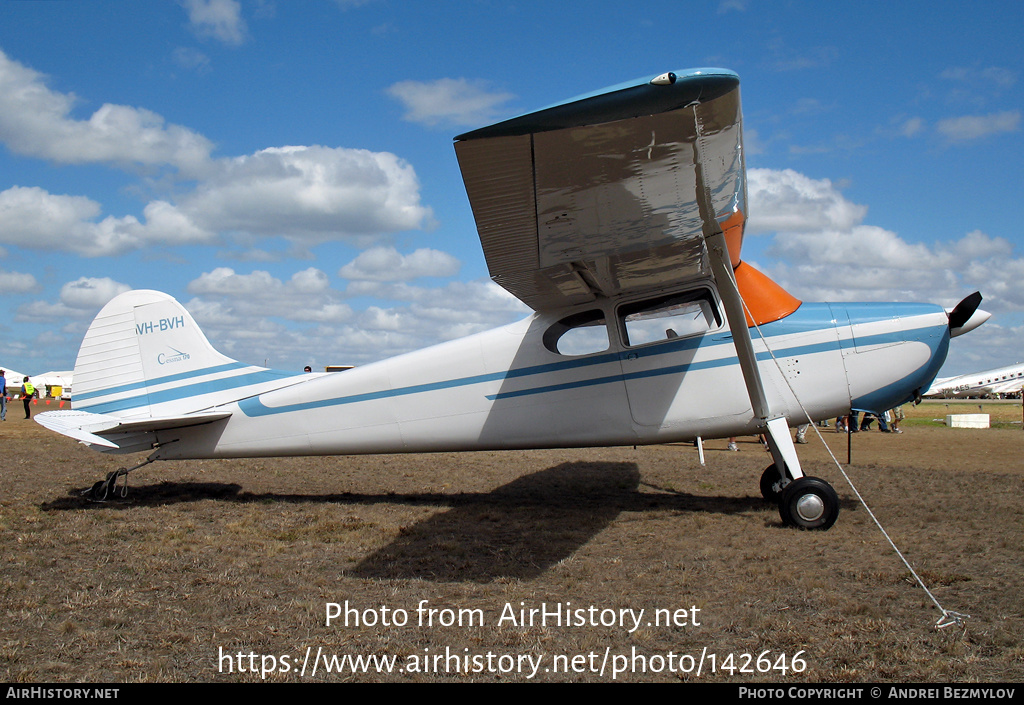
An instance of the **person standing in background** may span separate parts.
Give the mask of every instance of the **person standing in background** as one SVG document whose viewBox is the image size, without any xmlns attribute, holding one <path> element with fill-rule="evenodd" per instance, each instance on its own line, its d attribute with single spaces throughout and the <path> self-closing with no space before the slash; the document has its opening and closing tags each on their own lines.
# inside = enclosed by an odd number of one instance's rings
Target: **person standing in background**
<svg viewBox="0 0 1024 705">
<path fill-rule="evenodd" d="M 22 392 L 22 397 L 25 413 L 25 419 L 29 419 L 31 415 L 30 406 L 31 401 L 35 394 L 35 387 L 30 381 L 28 376 L 23 377 Z"/>
</svg>

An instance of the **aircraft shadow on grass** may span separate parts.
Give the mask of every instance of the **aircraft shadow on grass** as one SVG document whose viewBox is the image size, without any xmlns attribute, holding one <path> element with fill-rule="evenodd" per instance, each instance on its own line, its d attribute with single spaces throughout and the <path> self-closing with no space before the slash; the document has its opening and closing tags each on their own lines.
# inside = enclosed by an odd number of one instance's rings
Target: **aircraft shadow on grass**
<svg viewBox="0 0 1024 705">
<path fill-rule="evenodd" d="M 500 578 L 532 579 L 573 554 L 624 512 L 701 512 L 733 514 L 764 508 L 762 497 L 700 496 L 645 484 L 657 492 L 641 492 L 640 471 L 634 463 L 590 462 L 568 462 L 518 478 L 487 493 L 298 494 L 245 492 L 239 484 L 208 482 L 170 482 L 130 487 L 127 499 L 99 502 L 86 500 L 81 489 L 41 506 L 44 511 L 122 509 L 208 500 L 242 503 L 282 502 L 351 505 L 396 504 L 449 507 L 444 511 L 402 529 L 394 541 L 362 559 L 348 574 L 355 577 L 379 579 L 421 579 L 439 582 L 484 582 Z"/>
</svg>

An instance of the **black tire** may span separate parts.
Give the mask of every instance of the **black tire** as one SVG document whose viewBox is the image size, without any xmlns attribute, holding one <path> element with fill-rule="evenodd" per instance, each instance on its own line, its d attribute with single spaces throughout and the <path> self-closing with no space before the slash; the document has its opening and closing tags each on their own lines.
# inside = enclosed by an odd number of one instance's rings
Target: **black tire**
<svg viewBox="0 0 1024 705">
<path fill-rule="evenodd" d="M 106 481 L 97 481 L 86 494 L 89 499 L 96 501 L 102 501 L 106 499 L 108 491 Z"/>
<path fill-rule="evenodd" d="M 763 498 L 768 502 L 772 504 L 777 504 L 780 500 L 782 495 L 782 491 L 778 491 L 773 487 L 780 479 L 774 462 L 766 468 L 763 473 L 760 480 L 760 490 Z M 787 465 L 785 469 L 786 479 L 793 480 Z"/>
<path fill-rule="evenodd" d="M 827 530 L 836 522 L 840 510 L 838 495 L 830 484 L 820 478 L 805 476 L 790 483 L 783 491 L 779 506 L 780 516 L 785 524 L 804 529 Z"/>
</svg>

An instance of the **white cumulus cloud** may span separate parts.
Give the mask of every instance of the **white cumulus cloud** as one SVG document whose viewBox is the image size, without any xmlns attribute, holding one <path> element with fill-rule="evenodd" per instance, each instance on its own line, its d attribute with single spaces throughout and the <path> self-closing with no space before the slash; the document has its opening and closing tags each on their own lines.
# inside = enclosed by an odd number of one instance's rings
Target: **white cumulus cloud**
<svg viewBox="0 0 1024 705">
<path fill-rule="evenodd" d="M 0 293 L 25 293 L 37 290 L 39 285 L 32 273 L 18 272 L 0 271 Z"/>
<path fill-rule="evenodd" d="M 131 289 L 129 286 L 106 277 L 101 278 L 81 277 L 79 279 L 65 284 L 61 289 L 60 296 L 60 302 L 72 308 L 93 311 L 98 310 L 116 296 Z"/>
<path fill-rule="evenodd" d="M 200 229 L 164 201 L 152 201 L 144 210 L 145 222 L 131 216 L 118 217 L 108 216 L 98 222 L 94 221 L 101 211 L 101 205 L 83 196 L 55 195 L 37 187 L 14 187 L 0 192 L 0 243 L 32 249 L 65 250 L 89 257 L 117 255 L 151 244 L 167 245 L 210 242 L 215 234 Z"/>
<path fill-rule="evenodd" d="M 429 248 L 418 249 L 408 255 L 402 255 L 393 247 L 378 246 L 365 251 L 340 269 L 339 276 L 352 280 L 385 281 L 408 281 L 421 277 L 447 277 L 456 275 L 460 267 L 459 260 L 447 253 Z"/>
<path fill-rule="evenodd" d="M 387 89 L 387 93 L 401 102 L 406 108 L 405 120 L 429 125 L 450 124 L 462 126 L 481 126 L 494 120 L 501 106 L 514 98 L 513 94 L 492 91 L 486 82 L 464 79 L 443 78 L 434 81 L 424 82 L 409 80 L 396 83 Z"/>
<path fill-rule="evenodd" d="M 232 268 L 220 267 L 199 276 L 187 285 L 188 292 L 197 296 L 199 305 L 216 302 L 218 316 L 230 315 L 231 322 L 251 321 L 257 318 L 275 318 L 299 322 L 320 321 L 342 322 L 349 319 L 352 314 L 351 308 L 341 301 L 341 293 L 331 289 L 328 277 L 323 271 L 313 267 L 295 273 L 286 282 L 265 271 L 257 270 L 247 274 L 238 274 Z M 226 337 L 233 337 L 230 331 Z"/>
<path fill-rule="evenodd" d="M 750 169 L 751 232 L 774 233 L 766 254 L 770 261 L 758 263 L 771 276 L 798 297 L 808 300 L 928 301 L 950 306 L 972 290 L 982 290 L 986 309 L 992 312 L 1016 310 L 1024 303 L 1024 263 L 1009 240 L 974 230 L 955 240 L 933 238 L 914 243 L 890 230 L 863 222 L 868 209 L 851 202 L 828 180 L 814 180 L 792 170 Z"/>
<path fill-rule="evenodd" d="M 208 160 L 212 145 L 206 138 L 184 127 L 166 123 L 161 116 L 151 111 L 122 105 L 104 104 L 87 119 L 79 120 L 72 116 L 75 97 L 48 89 L 43 75 L 10 59 L 0 50 L 0 140 L 14 153 L 70 164 L 103 163 L 152 166 L 171 165 L 185 171 L 199 170 Z"/>
<path fill-rule="evenodd" d="M 43 301 L 36 301 L 18 307 L 15 317 L 16 321 L 36 321 L 40 319 L 88 319 L 95 315 L 103 306 L 116 296 L 132 288 L 129 286 L 106 277 L 98 278 L 83 276 L 76 280 L 64 284 L 61 288 L 58 301 L 54 303 Z"/>
<path fill-rule="evenodd" d="M 191 27 L 196 34 L 202 37 L 210 37 L 229 45 L 239 45 L 244 42 L 247 34 L 247 26 L 241 15 L 241 6 L 237 0 L 182 0 L 182 4 L 188 15 Z"/>
<path fill-rule="evenodd" d="M 411 165 L 391 153 L 317 146 L 294 146 L 264 149 L 251 155 L 218 161 L 209 178 L 178 200 L 177 208 L 204 230 L 239 231 L 260 236 L 282 236 L 316 243 L 339 237 L 366 236 L 427 227 L 433 222 L 431 209 L 420 204 L 419 181 Z"/>
<path fill-rule="evenodd" d="M 985 115 L 966 116 L 946 119 L 939 121 L 936 127 L 937 131 L 951 142 L 964 142 L 983 138 L 991 135 L 1018 131 L 1020 127 L 1021 113 L 1018 109 Z"/>
<path fill-rule="evenodd" d="M 829 179 L 815 180 L 793 170 L 749 169 L 747 173 L 751 216 L 746 229 L 752 234 L 777 231 L 804 232 L 827 228 L 847 229 L 862 221 L 867 212 L 867 208 L 848 201 L 833 185 Z"/>
<path fill-rule="evenodd" d="M 91 257 L 118 255 L 152 245 L 217 244 L 229 236 L 288 238 L 298 248 L 338 238 L 352 239 L 363 246 L 388 233 L 433 227 L 433 211 L 421 203 L 419 182 L 413 166 L 389 152 L 315 146 L 272 147 L 234 158 L 211 159 L 212 142 L 187 128 L 168 124 L 156 113 L 135 107 L 105 104 L 84 121 L 71 115 L 76 98 L 51 90 L 41 75 L 0 53 L 0 138 L 12 152 L 62 163 L 99 163 L 126 167 L 139 165 L 167 170 L 167 175 L 192 179 L 190 186 L 154 199 L 135 214 L 103 214 L 103 205 L 83 196 L 52 194 L 38 187 L 12 186 L 0 194 L 0 243 L 33 248 L 52 248 Z M 191 3 L 191 11 L 213 11 L 215 3 Z M 167 184 L 153 179 L 151 186 Z"/>
<path fill-rule="evenodd" d="M 96 222 L 102 211 L 101 204 L 82 196 L 51 194 L 38 187 L 12 187 L 0 193 L 0 243 L 26 247 L 66 250 L 90 257 L 116 255 L 153 245 L 215 244 L 228 232 L 257 237 L 281 237 L 308 245 L 335 239 L 350 239 L 362 244 L 389 233 L 430 227 L 435 223 L 431 209 L 421 204 L 418 179 L 412 166 L 392 154 L 355 149 L 316 147 L 290 147 L 261 150 L 253 155 L 210 162 L 209 178 L 198 183 L 193 191 L 182 193 L 174 203 L 159 198 L 145 205 L 141 220 L 133 215 L 117 216 L 110 215 Z"/>
</svg>

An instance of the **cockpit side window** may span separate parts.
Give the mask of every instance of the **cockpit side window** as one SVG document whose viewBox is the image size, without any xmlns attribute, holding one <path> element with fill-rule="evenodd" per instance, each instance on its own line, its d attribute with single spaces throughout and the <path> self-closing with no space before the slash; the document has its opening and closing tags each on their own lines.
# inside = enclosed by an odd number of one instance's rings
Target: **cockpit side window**
<svg viewBox="0 0 1024 705">
<path fill-rule="evenodd" d="M 604 312 L 598 309 L 581 312 L 565 317 L 548 328 L 543 337 L 544 346 L 552 352 L 563 355 L 583 355 L 605 351 L 611 346 Z"/>
<path fill-rule="evenodd" d="M 665 295 L 641 301 L 627 303 L 619 307 L 618 316 L 624 332 L 626 345 L 633 347 L 671 339 L 705 333 L 718 328 L 723 324 L 712 294 L 706 288 L 693 291 Z"/>
</svg>

